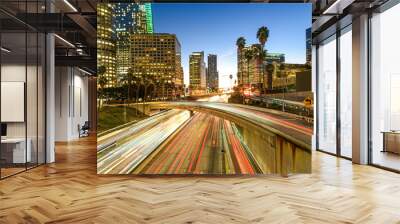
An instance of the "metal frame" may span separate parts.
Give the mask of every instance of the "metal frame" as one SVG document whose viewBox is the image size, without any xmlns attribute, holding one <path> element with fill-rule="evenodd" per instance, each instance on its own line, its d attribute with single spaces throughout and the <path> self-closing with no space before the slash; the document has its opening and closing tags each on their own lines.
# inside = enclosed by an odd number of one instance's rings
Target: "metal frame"
<svg viewBox="0 0 400 224">
<path fill-rule="evenodd" d="M 349 160 L 352 160 L 352 158 L 342 155 L 341 150 L 341 109 L 340 105 L 341 101 L 340 92 L 341 91 L 340 87 L 341 75 L 340 41 L 340 37 L 345 33 L 341 32 L 348 27 L 353 23 L 351 23 L 342 27 L 335 23 L 336 32 L 319 41 L 316 46 L 316 78 L 316 123 L 316 151 L 318 151 Z M 335 35 L 335 39 L 331 41 L 336 41 L 336 100 L 336 153 L 329 152 L 319 148 L 319 115 L 318 111 L 319 95 L 319 62 L 319 44 L 324 41 Z"/>
<path fill-rule="evenodd" d="M 368 165 L 396 173 L 400 173 L 400 170 L 398 170 L 373 163 L 373 153 L 372 130 L 372 90 L 372 63 L 371 59 L 372 55 L 372 37 L 371 33 L 372 31 L 371 26 L 372 12 L 381 13 L 389 9 L 398 4 L 400 4 L 400 0 L 388 0 L 382 5 L 376 8 L 365 11 L 368 13 L 368 28 L 367 33 L 368 49 L 367 62 L 368 70 L 367 68 L 368 92 L 367 98 L 368 102 L 368 125 L 367 123 L 368 131 Z M 336 145 L 337 147 L 336 154 L 319 149 L 319 127 L 318 120 L 319 114 L 316 110 L 316 116 L 317 120 L 316 127 L 316 150 L 325 153 L 345 159 L 352 160 L 351 158 L 342 155 L 340 141 L 341 143 L 340 132 L 341 134 L 340 117 L 340 49 L 340 36 L 342 35 L 341 30 L 344 30 L 348 25 L 341 28 L 337 26 L 336 37 L 337 59 L 336 63 L 337 83 L 337 96 L 336 101 L 337 105 L 336 112 L 336 123 L 337 130 Z M 318 61 L 319 57 L 318 51 L 319 47 L 319 43 L 331 37 L 333 34 L 320 40 L 316 44 L 316 103 L 316 107 L 318 110 L 319 94 L 319 84 L 318 80 L 319 74 L 319 65 Z"/>
<path fill-rule="evenodd" d="M 368 67 L 367 72 L 368 91 L 367 100 L 367 104 L 368 109 L 367 114 L 368 123 L 367 127 L 368 137 L 368 157 L 367 159 L 368 165 L 396 173 L 400 173 L 400 170 L 392 168 L 378 164 L 373 162 L 373 151 L 372 128 L 372 103 L 373 105 L 372 99 L 372 95 L 373 91 L 372 86 L 372 46 L 372 24 L 371 22 L 373 17 L 373 13 L 382 13 L 398 4 L 400 4 L 400 0 L 389 0 L 377 8 L 368 11 L 368 18 L 367 43 L 368 47 L 367 60 Z"/>
<path fill-rule="evenodd" d="M 335 35 L 337 34 L 335 33 L 333 34 L 328 36 L 322 40 L 321 40 L 317 43 L 316 52 L 316 60 L 315 58 L 316 64 L 316 99 L 317 103 L 316 108 L 316 123 L 317 121 L 316 128 L 316 151 L 322 152 L 325 153 L 332 155 L 337 156 L 337 154 L 330 152 L 327 151 L 319 148 L 319 128 L 320 130 L 319 123 L 319 110 L 318 112 L 319 106 L 319 95 L 320 91 L 319 84 L 319 53 L 320 43 L 330 38 L 334 35 Z M 338 87 L 337 80 L 336 81 L 336 92 Z M 336 140 L 336 153 L 337 153 L 337 138 Z M 334 42 L 335 41 L 337 41 L 337 36 L 335 36 Z M 336 53 L 337 51 L 337 47 L 338 43 L 336 43 Z M 339 56 L 336 56 L 336 63 L 337 61 L 337 57 Z M 336 96 L 336 102 L 337 100 L 338 96 L 337 98 Z M 336 112 L 336 117 L 337 115 L 337 110 Z M 337 116 L 336 118 L 336 123 L 337 121 Z M 337 134 L 337 129 L 336 131 L 336 136 Z M 337 76 L 337 71 L 336 74 Z"/>
<path fill-rule="evenodd" d="M 340 38 L 342 33 L 337 24 L 336 34 L 335 39 L 336 37 L 336 153 L 340 158 L 341 154 L 341 106 L 340 108 L 341 102 L 341 91 L 340 87 L 341 83 L 341 67 L 340 60 L 341 62 L 340 53 L 340 46 L 341 42 Z"/>
</svg>

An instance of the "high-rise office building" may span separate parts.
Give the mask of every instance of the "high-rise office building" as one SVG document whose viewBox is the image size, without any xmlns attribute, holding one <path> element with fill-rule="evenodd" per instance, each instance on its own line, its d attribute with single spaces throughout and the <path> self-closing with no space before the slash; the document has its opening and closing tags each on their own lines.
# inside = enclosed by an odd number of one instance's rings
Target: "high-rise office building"
<svg viewBox="0 0 400 224">
<path fill-rule="evenodd" d="M 174 92 L 178 95 L 181 95 L 183 90 L 183 70 L 181 64 L 181 46 L 175 34 L 157 33 L 152 34 L 132 34 L 130 39 L 131 41 L 131 66 L 133 74 L 138 77 L 146 76 L 150 80 L 156 84 L 164 85 L 165 90 L 168 86 L 168 90 Z M 160 96 L 162 88 L 158 88 L 158 93 Z"/>
<path fill-rule="evenodd" d="M 110 87 L 115 85 L 117 80 L 116 77 L 116 63 L 115 56 L 116 58 L 115 44 L 113 24 L 113 5 L 101 3 L 97 5 L 97 67 L 103 66 L 107 69 L 104 75 L 108 81 L 104 87 Z"/>
<path fill-rule="evenodd" d="M 308 28 L 306 31 L 306 64 L 311 65 L 312 49 L 312 37 L 311 28 Z"/>
<path fill-rule="evenodd" d="M 243 84 L 246 86 L 256 86 L 260 88 L 264 85 L 264 71 L 263 73 L 264 67 L 264 63 L 265 59 L 262 59 L 253 55 L 250 59 L 246 58 L 246 51 L 251 51 L 255 52 L 256 50 L 260 48 L 260 44 L 252 44 L 254 45 L 244 47 L 238 51 L 238 64 L 240 69 L 237 73 L 241 75 L 238 78 L 238 80 L 239 84 Z"/>
<path fill-rule="evenodd" d="M 145 3 L 141 4 L 135 3 L 116 3 L 114 12 L 115 22 L 115 27 L 116 31 L 126 31 L 136 33 L 153 33 L 153 27 L 152 8 L 150 3 Z"/>
<path fill-rule="evenodd" d="M 207 79 L 207 86 L 210 90 L 215 91 L 218 89 L 218 84 L 219 76 L 218 78 L 217 60 L 217 55 L 213 54 L 209 54 L 208 56 Z"/>
<path fill-rule="evenodd" d="M 116 69 L 117 77 L 122 78 L 126 74 L 128 70 L 131 66 L 131 44 L 130 37 L 132 33 L 153 33 L 153 25 L 151 4 L 149 3 L 142 4 L 130 3 L 117 3 L 114 10 L 115 14 L 116 46 Z"/>
<path fill-rule="evenodd" d="M 204 52 L 202 51 L 200 52 L 194 52 L 190 55 L 189 56 L 189 69 L 190 87 L 191 94 L 196 95 L 205 93 L 206 85 L 206 72 L 204 58 Z"/>
</svg>

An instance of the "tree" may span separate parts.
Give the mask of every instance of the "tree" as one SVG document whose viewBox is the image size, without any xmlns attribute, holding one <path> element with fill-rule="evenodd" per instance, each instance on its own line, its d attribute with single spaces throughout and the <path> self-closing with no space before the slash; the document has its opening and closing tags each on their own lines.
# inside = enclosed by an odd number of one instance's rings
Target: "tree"
<svg viewBox="0 0 400 224">
<path fill-rule="evenodd" d="M 245 57 L 247 64 L 247 80 L 250 87 L 250 62 L 253 58 L 254 56 L 254 52 L 252 48 L 249 48 L 245 51 L 244 56 Z M 243 92 L 243 105 L 245 101 L 244 91 Z"/>
<path fill-rule="evenodd" d="M 101 99 L 104 98 L 105 90 L 105 88 L 107 84 L 109 81 L 107 77 L 105 75 L 106 71 L 106 67 L 105 66 L 101 66 L 97 68 L 97 75 L 98 77 L 97 82 L 100 88 L 99 89 L 98 93 L 100 101 L 99 102 L 99 108 L 101 105 Z"/>
<path fill-rule="evenodd" d="M 261 49 L 262 55 L 261 53 L 260 58 L 262 58 L 263 61 L 267 54 L 266 51 L 264 50 L 265 46 L 266 41 L 267 42 L 269 35 L 269 29 L 265 26 L 263 26 L 258 29 L 256 36 L 259 41 L 259 42 L 261 45 Z M 264 67 L 262 70 L 262 75 L 264 78 Z"/>
<path fill-rule="evenodd" d="M 145 103 L 147 96 L 147 91 L 149 86 L 154 85 L 154 77 L 150 76 L 149 76 L 142 70 L 140 77 L 140 82 L 143 87 L 144 87 L 143 104 L 143 114 L 145 111 Z M 153 88 L 154 90 L 154 87 Z"/>
<path fill-rule="evenodd" d="M 269 29 L 265 26 L 263 26 L 259 28 L 257 32 L 256 36 L 259 41 L 259 43 L 261 44 L 263 51 L 264 49 L 265 43 L 267 42 L 269 35 Z"/>
<path fill-rule="evenodd" d="M 136 85 L 136 77 L 134 75 L 132 68 L 129 68 L 126 74 L 123 75 L 122 80 L 127 85 L 128 89 L 128 100 L 131 100 L 132 98 L 132 91 L 134 87 L 138 87 Z"/>
<path fill-rule="evenodd" d="M 254 55 L 253 55 L 256 60 L 257 60 L 257 64 L 261 64 L 261 73 L 262 73 L 260 77 L 259 78 L 258 83 L 263 83 L 262 77 L 263 79 L 264 75 L 264 63 L 263 65 L 264 60 L 266 57 L 266 52 L 262 47 L 261 45 L 257 45 L 257 46 L 258 47 L 254 48 Z M 257 86 L 260 88 L 261 88 L 261 86 Z"/>
<path fill-rule="evenodd" d="M 164 100 L 165 94 L 164 96 L 165 84 L 166 80 L 164 78 L 160 78 L 162 79 L 156 81 L 156 84 L 157 88 L 161 88 L 162 90 L 162 100 Z"/>
<path fill-rule="evenodd" d="M 238 49 L 238 59 L 240 65 L 240 63 L 241 53 L 244 47 L 245 47 L 246 41 L 244 37 L 239 37 L 236 42 L 236 45 Z M 242 86 L 243 84 L 243 74 L 240 74 L 241 80 Z M 241 72 L 240 70 L 239 72 Z"/>
</svg>

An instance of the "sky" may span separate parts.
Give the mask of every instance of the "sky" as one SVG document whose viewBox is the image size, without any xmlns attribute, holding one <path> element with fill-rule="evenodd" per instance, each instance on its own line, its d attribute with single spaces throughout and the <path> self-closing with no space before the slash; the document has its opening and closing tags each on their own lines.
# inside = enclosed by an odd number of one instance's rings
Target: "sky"
<svg viewBox="0 0 400 224">
<path fill-rule="evenodd" d="M 211 3 L 207 4 L 201 3 L 178 3 L 170 4 L 152 3 L 153 14 L 154 32 L 159 33 L 167 33 L 176 34 L 181 46 L 185 84 L 189 85 L 189 56 L 192 52 L 199 51 L 204 51 L 206 65 L 207 63 L 207 54 L 217 54 L 218 67 L 220 83 L 220 87 L 230 87 L 232 83 L 229 78 L 230 73 L 234 76 L 233 80 L 236 79 L 237 68 L 236 47 L 236 41 L 238 37 L 243 36 L 248 44 L 258 43 L 256 36 L 258 28 L 262 26 L 267 26 L 270 31 L 269 37 L 265 47 L 268 52 L 273 53 L 284 53 L 286 58 L 286 63 L 305 63 L 306 57 L 306 42 L 305 37 L 307 28 L 311 27 L 311 4 L 305 3 L 275 4 L 261 3 Z"/>
</svg>

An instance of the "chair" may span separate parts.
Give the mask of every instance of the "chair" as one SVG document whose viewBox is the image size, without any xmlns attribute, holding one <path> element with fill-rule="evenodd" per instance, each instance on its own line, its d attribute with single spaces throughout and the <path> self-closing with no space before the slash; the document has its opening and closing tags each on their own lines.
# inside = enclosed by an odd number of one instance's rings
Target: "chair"
<svg viewBox="0 0 400 224">
<path fill-rule="evenodd" d="M 87 137 L 89 134 L 90 124 L 89 126 L 89 121 L 85 121 L 84 125 L 81 126 L 81 128 L 79 124 L 78 126 L 79 138 L 83 137 Z"/>
</svg>

